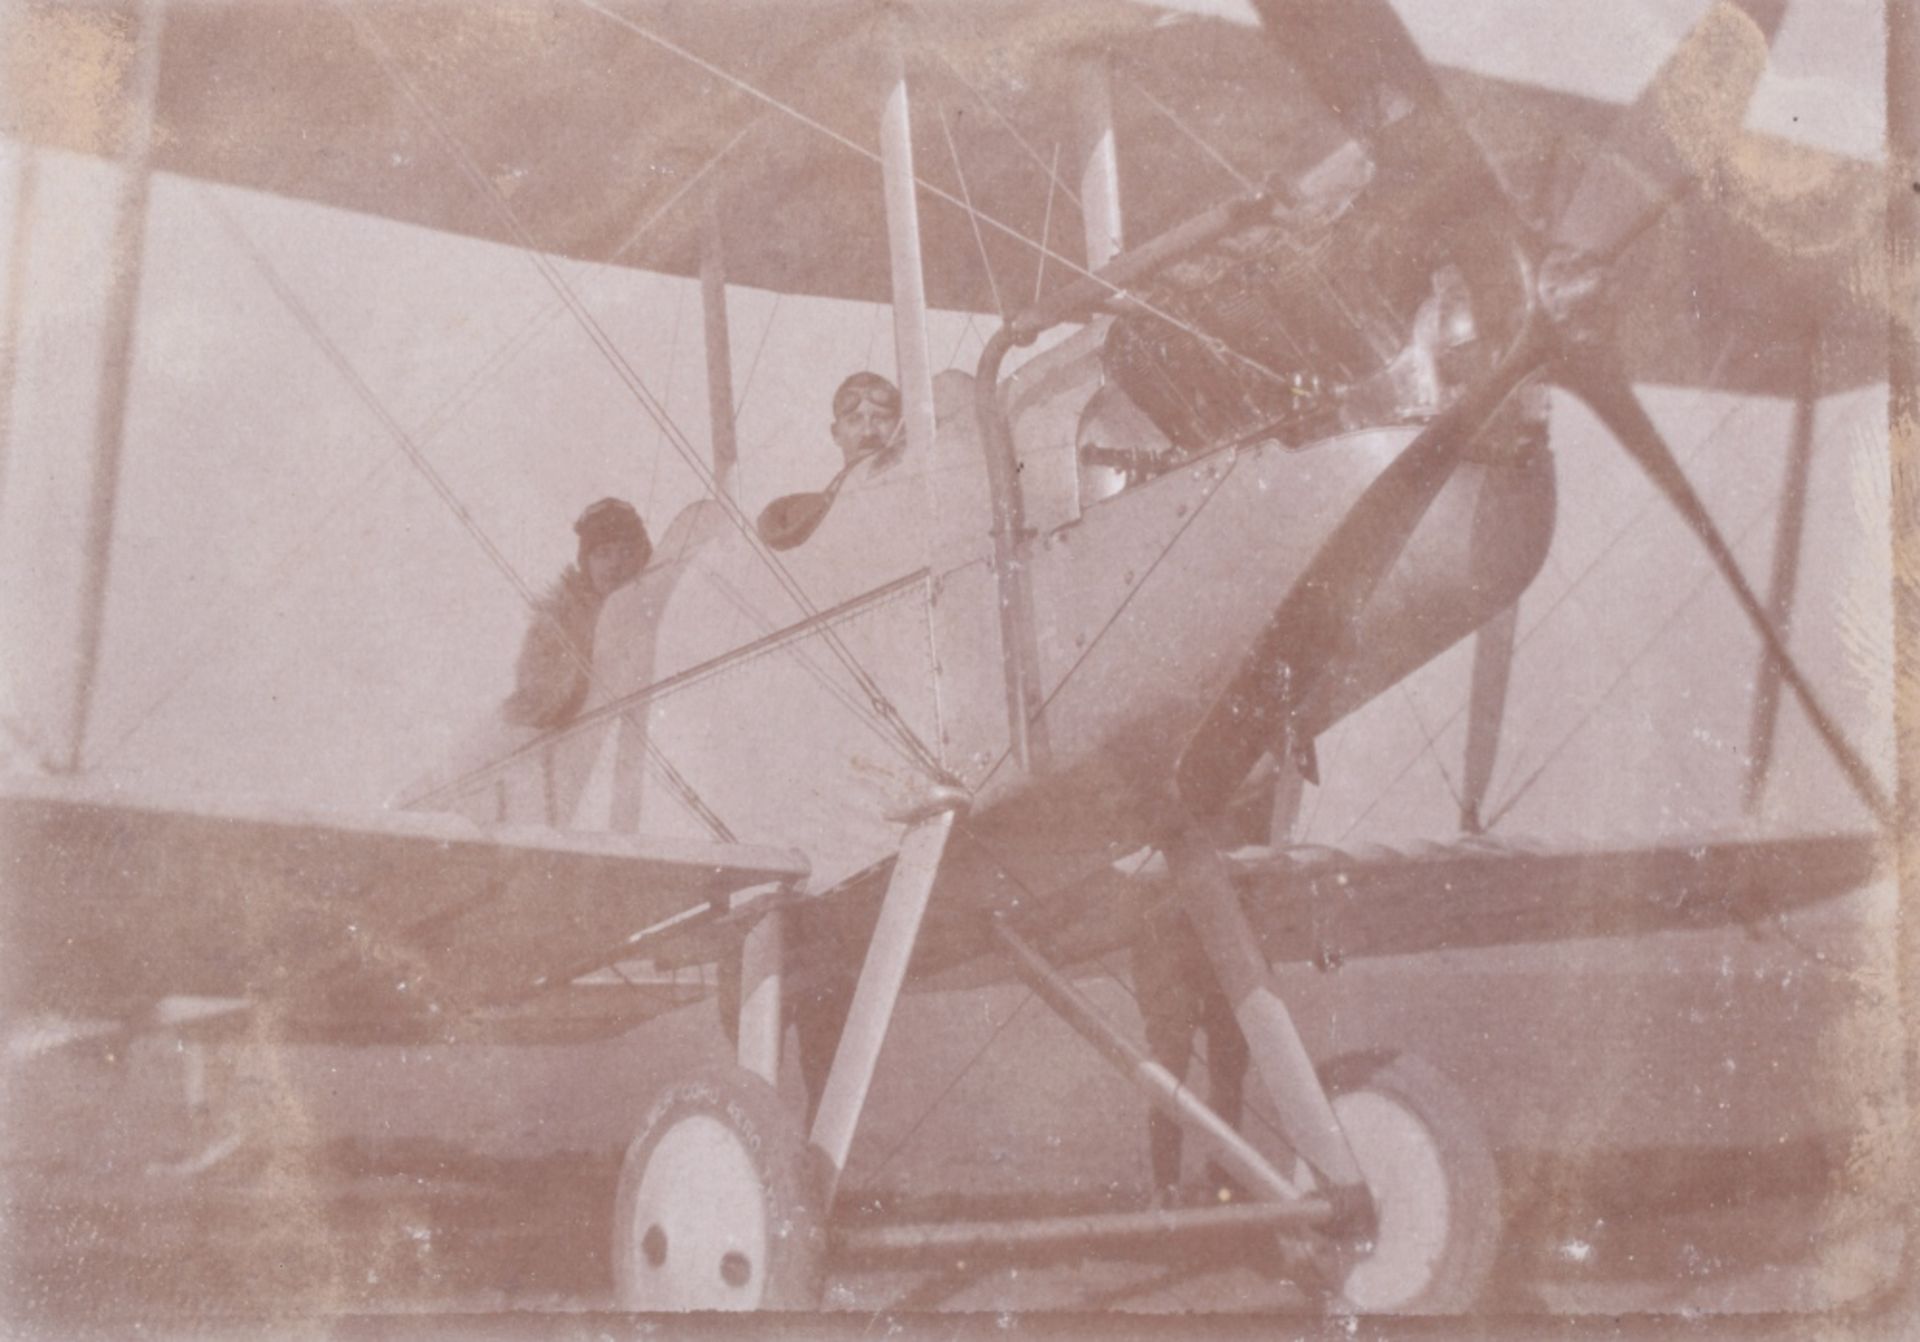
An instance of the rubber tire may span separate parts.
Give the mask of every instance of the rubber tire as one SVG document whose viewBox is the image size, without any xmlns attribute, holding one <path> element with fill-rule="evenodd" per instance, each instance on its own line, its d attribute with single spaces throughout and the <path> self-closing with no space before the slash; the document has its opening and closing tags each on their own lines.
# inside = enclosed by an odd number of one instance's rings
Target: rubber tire
<svg viewBox="0 0 1920 1342">
<path fill-rule="evenodd" d="M 1460 1092 L 1420 1058 L 1403 1054 L 1373 1054 L 1340 1060 L 1323 1071 L 1327 1090 L 1374 1195 L 1379 1219 L 1375 1250 L 1363 1256 L 1341 1254 L 1331 1307 L 1336 1313 L 1455 1314 L 1471 1310 L 1485 1288 L 1501 1244 L 1502 1206 L 1498 1170 L 1480 1121 Z M 1421 1222 L 1430 1202 L 1411 1202 L 1407 1188 L 1376 1184 L 1376 1178 L 1401 1179 L 1413 1174 L 1416 1193 L 1442 1192 L 1444 1226 L 1437 1254 L 1419 1244 L 1433 1233 L 1432 1221 Z M 1395 1268 L 1393 1260 L 1412 1261 L 1423 1280 L 1406 1281 Z"/>
<path fill-rule="evenodd" d="M 791 1114 L 768 1083 L 747 1070 L 728 1064 L 703 1070 L 665 1086 L 655 1098 L 625 1156 L 616 1195 L 613 1248 L 616 1308 L 631 1311 L 728 1310 L 794 1310 L 818 1308 L 823 1287 L 826 1240 L 817 1166 Z M 672 1250 L 690 1245 L 679 1258 Z"/>
</svg>

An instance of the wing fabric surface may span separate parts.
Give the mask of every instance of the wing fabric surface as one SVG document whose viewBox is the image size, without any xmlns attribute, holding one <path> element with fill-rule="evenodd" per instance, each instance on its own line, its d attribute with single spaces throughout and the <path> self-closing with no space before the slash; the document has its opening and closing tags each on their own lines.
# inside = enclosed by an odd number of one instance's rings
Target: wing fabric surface
<svg viewBox="0 0 1920 1342">
<path fill-rule="evenodd" d="M 1410 849 L 1358 848 L 1245 849 L 1225 855 L 1263 951 L 1274 964 L 1312 962 L 1325 967 L 1372 957 L 1487 950 L 1581 939 L 1740 928 L 1754 931 L 1769 920 L 1852 893 L 1881 876 L 1883 851 L 1875 837 L 1863 833 L 1771 839 L 1676 839 L 1646 847 L 1571 851 L 1522 842 L 1477 838 Z M 1157 857 L 1126 871 L 1120 863 L 1055 894 L 1020 920 L 1018 929 L 1058 965 L 1088 966 L 1132 944 L 1155 905 L 1180 898 Z M 980 956 L 985 938 L 944 938 L 946 954 L 927 964 L 919 987 L 950 989 L 1004 980 L 1005 964 Z"/>
<path fill-rule="evenodd" d="M 649 932 L 709 920 L 741 889 L 803 879 L 808 868 L 799 855 L 776 849 L 516 828 L 485 832 L 460 817 L 413 815 L 333 816 L 134 798 L 102 787 L 36 780 L 0 790 L 0 850 L 6 865 L 4 1001 L 8 1010 L 134 1016 L 159 998 L 188 994 L 266 1001 L 292 1027 L 342 1034 L 429 1022 L 455 1033 L 463 1020 L 508 1006 L 640 947 Z"/>
<path fill-rule="evenodd" d="M 171 0 L 162 33 L 156 169 L 499 242 L 514 242 L 355 37 L 355 20 L 374 28 L 471 157 L 513 183 L 514 214 L 545 252 L 692 275 L 708 217 L 683 196 L 697 180 L 722 191 L 724 248 L 733 282 L 777 291 L 885 301 L 887 268 L 877 166 L 848 145 L 871 147 L 885 69 L 875 8 L 861 0 L 693 5 L 631 0 L 608 5 L 630 28 L 585 5 L 470 5 L 441 0 L 350 8 L 314 0 L 265 5 L 219 0 Z M 1150 238 L 1231 190 L 1216 161 L 1167 131 L 1161 107 L 1179 105 L 1218 156 L 1254 179 L 1312 165 L 1341 133 L 1368 143 L 1433 221 L 1471 221 L 1495 195 L 1494 173 L 1519 190 L 1557 155 L 1542 137 L 1565 139 L 1576 174 L 1597 158 L 1609 164 L 1590 191 L 1618 178 L 1617 104 L 1450 70 L 1432 71 L 1384 0 L 1260 0 L 1286 59 L 1229 22 L 1155 23 L 1152 8 L 1083 0 L 924 0 L 904 8 L 921 178 L 943 196 L 923 208 L 931 304 L 983 313 L 996 307 L 990 276 L 1036 278 L 1051 184 L 1042 146 L 1072 121 L 1075 51 L 1109 50 L 1122 72 L 1113 101 L 1130 235 Z M 1775 394 L 1792 387 L 1799 361 L 1782 362 L 1765 334 L 1816 309 L 1830 338 L 1823 391 L 1877 380 L 1884 320 L 1855 276 L 1879 254 L 1880 175 L 1871 165 L 1740 132 L 1713 184 L 1652 231 L 1623 278 L 1621 309 L 1635 327 L 1634 377 Z M 73 115 L 68 90 L 101 74 L 69 64 L 71 7 L 31 0 L 21 10 L 21 45 L 48 58 L 18 62 L 0 96 L 0 117 L 20 140 L 90 154 L 110 153 L 106 118 Z M 104 2 L 83 7 L 117 30 L 133 29 L 131 6 Z M 739 81 L 729 84 L 633 30 L 652 31 Z M 844 144 L 746 94 L 748 85 L 846 139 Z M 1011 231 L 975 230 L 961 197 Z M 1044 273 L 1064 280 L 1078 255 L 1060 254 Z M 1565 215 L 1605 231 L 1598 206 Z"/>
<path fill-rule="evenodd" d="M 1862 834 L 1770 840 L 1679 843 L 1643 848 L 1574 853 L 1479 841 L 1435 846 L 1414 852 L 1307 852 L 1298 857 L 1241 863 L 1238 872 L 1255 923 L 1273 959 L 1335 961 L 1346 958 L 1543 943 L 1585 937 L 1629 936 L 1665 931 L 1749 925 L 1860 887 L 1875 878 L 1879 848 L 1873 837 Z"/>
</svg>

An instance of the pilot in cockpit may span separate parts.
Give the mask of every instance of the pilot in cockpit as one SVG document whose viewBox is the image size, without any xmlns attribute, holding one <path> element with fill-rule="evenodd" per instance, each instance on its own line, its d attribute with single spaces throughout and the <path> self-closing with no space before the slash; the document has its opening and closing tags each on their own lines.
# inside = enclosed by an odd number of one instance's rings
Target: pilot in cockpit
<svg viewBox="0 0 1920 1342">
<path fill-rule="evenodd" d="M 833 415 L 831 435 L 843 454 L 845 471 L 866 458 L 897 452 L 903 442 L 901 396 L 897 387 L 885 377 L 869 371 L 861 371 L 848 376 L 835 392 L 832 403 Z M 888 464 L 883 460 L 875 460 L 876 468 Z"/>
<path fill-rule="evenodd" d="M 901 392 L 890 380 L 868 370 L 847 376 L 833 395 L 830 434 L 843 455 L 843 464 L 823 490 L 782 496 L 763 509 L 756 526 L 761 539 L 774 550 L 788 550 L 806 542 L 832 507 L 839 492 L 860 465 L 868 466 L 867 479 L 892 467 L 902 456 L 904 443 Z"/>
</svg>

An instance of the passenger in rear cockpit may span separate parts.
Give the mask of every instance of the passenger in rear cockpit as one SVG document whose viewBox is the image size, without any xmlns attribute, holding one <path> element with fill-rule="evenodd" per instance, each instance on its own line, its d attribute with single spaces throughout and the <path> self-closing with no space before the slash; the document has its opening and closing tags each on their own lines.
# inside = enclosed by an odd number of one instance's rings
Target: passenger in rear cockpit
<svg viewBox="0 0 1920 1342">
<path fill-rule="evenodd" d="M 605 598 L 634 580 L 645 568 L 653 550 L 646 528 L 634 508 L 622 499 L 604 498 L 586 508 L 573 526 L 578 540 L 576 559 L 535 606 L 533 621 L 525 634 L 517 662 L 515 689 L 502 705 L 501 714 L 509 723 L 545 729 L 563 725 L 581 709 L 590 685 L 595 627 Z"/>
</svg>

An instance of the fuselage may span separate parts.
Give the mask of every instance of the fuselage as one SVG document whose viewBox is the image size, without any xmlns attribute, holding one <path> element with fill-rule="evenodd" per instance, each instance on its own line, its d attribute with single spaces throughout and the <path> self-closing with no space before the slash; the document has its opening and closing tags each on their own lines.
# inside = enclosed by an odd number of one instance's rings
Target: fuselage
<svg viewBox="0 0 1920 1342">
<path fill-rule="evenodd" d="M 1100 501 L 1083 501 L 1073 425 L 1098 379 L 1097 363 L 1070 349 L 1010 390 L 1030 532 L 1016 553 L 1032 616 L 1022 649 L 1003 649 L 983 460 L 968 378 L 942 374 L 934 452 L 854 471 L 819 530 L 799 549 L 774 557 L 716 503 L 695 504 L 668 529 L 648 574 L 606 604 L 596 640 L 593 687 L 580 727 L 522 748 L 509 767 L 476 769 L 438 802 L 484 819 L 709 837 L 796 848 L 812 861 L 811 893 L 823 893 L 894 855 L 906 815 L 943 784 L 971 794 L 969 814 L 941 869 L 940 901 L 1042 895 L 1156 839 L 1167 823 L 1174 764 L 1192 731 L 1332 528 L 1418 431 L 1412 424 L 1338 434 L 1296 447 L 1274 440 L 1220 449 Z M 1360 614 L 1345 657 L 1302 711 L 1315 734 L 1425 663 L 1514 600 L 1538 570 L 1553 524 L 1551 457 L 1539 448 L 1464 462 L 1439 495 Z M 1008 658 L 1030 657 L 1040 699 L 1024 767 L 1009 748 Z"/>
<path fill-rule="evenodd" d="M 1033 735 L 1046 751 L 1034 772 L 1020 772 L 1004 757 L 978 784 L 970 826 L 994 858 L 979 873 L 957 852 L 947 878 L 957 885 L 1007 884 L 1045 891 L 1163 837 L 1172 818 L 1174 767 L 1188 740 L 1327 534 L 1417 430 L 1403 427 L 1339 435 L 1296 450 L 1273 443 L 1212 454 L 1087 510 L 1079 522 L 1037 542 L 1031 568 L 1046 701 Z M 1361 613 L 1342 658 L 1303 705 L 1298 726 L 1310 739 L 1450 647 L 1518 597 L 1542 562 L 1553 523 L 1554 485 L 1550 455 L 1539 449 L 1515 460 L 1464 463 L 1440 494 Z"/>
</svg>

